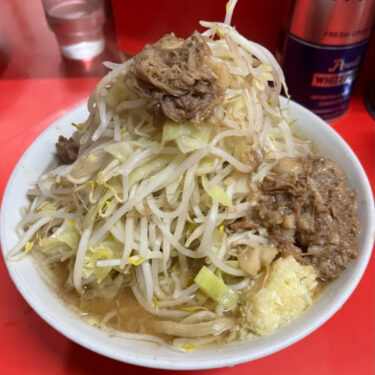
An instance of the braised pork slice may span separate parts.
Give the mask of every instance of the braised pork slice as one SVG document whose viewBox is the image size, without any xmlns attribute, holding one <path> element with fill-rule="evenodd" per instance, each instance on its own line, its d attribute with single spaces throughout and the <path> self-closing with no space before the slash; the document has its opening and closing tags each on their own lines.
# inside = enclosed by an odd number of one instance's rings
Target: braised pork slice
<svg viewBox="0 0 375 375">
<path fill-rule="evenodd" d="M 198 122 L 208 118 L 217 104 L 222 102 L 224 91 L 219 83 L 216 75 L 205 65 L 205 59 L 212 54 L 204 38 L 196 31 L 191 37 L 185 40 L 178 38 L 171 34 L 165 36 L 155 44 L 146 46 L 142 52 L 134 57 L 134 63 L 126 79 L 128 86 L 148 101 L 148 106 L 152 111 L 157 123 L 164 117 L 180 123 L 190 120 Z"/>
</svg>

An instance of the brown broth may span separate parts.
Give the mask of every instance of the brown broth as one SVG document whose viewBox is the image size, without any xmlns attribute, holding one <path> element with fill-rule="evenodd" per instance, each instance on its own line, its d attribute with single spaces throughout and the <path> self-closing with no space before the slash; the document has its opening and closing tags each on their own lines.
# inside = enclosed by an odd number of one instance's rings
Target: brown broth
<svg viewBox="0 0 375 375">
<path fill-rule="evenodd" d="M 49 273 L 53 279 L 55 284 L 58 296 L 67 304 L 77 309 L 81 318 L 90 324 L 98 326 L 106 315 L 110 312 L 117 311 L 118 315 L 106 323 L 108 327 L 124 332 L 146 334 L 154 335 L 163 339 L 168 342 L 172 339 L 168 336 L 159 333 L 154 330 L 153 325 L 157 318 L 152 314 L 146 311 L 137 301 L 132 292 L 130 287 L 123 287 L 115 298 L 95 297 L 84 293 L 81 295 L 75 289 L 67 290 L 64 286 L 69 274 L 67 265 L 64 261 L 63 263 L 55 263 L 49 266 Z"/>
<path fill-rule="evenodd" d="M 169 344 L 173 343 L 173 337 L 157 332 L 154 327 L 158 317 L 146 311 L 138 302 L 134 296 L 130 287 L 123 287 L 115 298 L 95 297 L 87 293 L 80 294 L 73 288 L 68 290 L 65 286 L 69 273 L 67 262 L 58 263 L 54 263 L 45 268 L 41 266 L 43 262 L 40 257 L 34 253 L 34 259 L 43 276 L 49 283 L 53 283 L 59 297 L 67 304 L 77 310 L 81 318 L 89 324 L 100 328 L 100 324 L 105 316 L 111 312 L 116 311 L 117 315 L 105 323 L 107 326 L 119 331 L 131 333 L 147 334 L 159 337 Z M 319 282 L 313 297 L 314 301 L 318 299 L 326 288 L 328 283 Z M 214 345 L 219 346 L 225 343 L 227 335 L 219 335 L 215 341 Z M 207 308 L 215 308 L 208 299 Z M 197 266 L 193 261 L 192 267 Z"/>
</svg>

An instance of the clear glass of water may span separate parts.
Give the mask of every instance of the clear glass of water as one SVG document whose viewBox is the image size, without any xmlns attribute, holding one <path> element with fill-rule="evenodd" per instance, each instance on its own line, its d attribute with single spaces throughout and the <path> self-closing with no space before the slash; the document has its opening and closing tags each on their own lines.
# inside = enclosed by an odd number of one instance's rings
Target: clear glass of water
<svg viewBox="0 0 375 375">
<path fill-rule="evenodd" d="M 105 19 L 103 0 L 42 0 L 48 24 L 51 30 L 55 33 L 62 55 L 69 59 L 80 60 L 89 60 L 100 54 L 105 49 L 105 41 L 103 33 L 103 26 Z"/>
</svg>

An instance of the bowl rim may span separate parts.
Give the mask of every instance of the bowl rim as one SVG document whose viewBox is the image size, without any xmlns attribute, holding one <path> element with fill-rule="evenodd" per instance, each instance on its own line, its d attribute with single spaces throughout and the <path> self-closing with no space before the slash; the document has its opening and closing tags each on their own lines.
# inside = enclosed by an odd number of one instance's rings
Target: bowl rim
<svg viewBox="0 0 375 375">
<path fill-rule="evenodd" d="M 15 179 L 21 168 L 22 164 L 33 150 L 49 129 L 66 118 L 86 109 L 84 103 L 79 105 L 49 125 L 28 147 L 16 165 L 7 183 L 2 199 L 0 211 L 0 237 L 2 250 L 8 272 L 14 284 L 25 300 L 41 318 L 56 330 L 74 342 L 97 353 L 119 361 L 151 368 L 182 370 L 192 370 L 216 368 L 231 366 L 261 358 L 276 352 L 293 344 L 305 337 L 318 328 L 333 316 L 349 298 L 357 286 L 365 271 L 371 255 L 374 240 L 375 222 L 375 212 L 373 194 L 367 175 L 354 152 L 342 137 L 323 120 L 296 102 L 290 101 L 290 107 L 295 106 L 298 110 L 308 111 L 310 116 L 315 116 L 314 121 L 318 121 L 338 142 L 340 148 L 344 148 L 352 162 L 359 172 L 364 190 L 364 198 L 367 202 L 366 206 L 371 228 L 364 239 L 363 252 L 359 269 L 353 276 L 350 286 L 336 303 L 328 306 L 317 318 L 312 324 L 283 340 L 253 354 L 241 354 L 228 359 L 225 355 L 210 362 L 203 359 L 194 360 L 187 364 L 183 361 L 174 361 L 163 359 L 139 358 L 120 350 L 113 352 L 109 347 L 93 341 L 89 336 L 81 335 L 62 321 L 57 319 L 49 312 L 37 305 L 14 270 L 9 264 L 5 257 L 8 250 L 5 245 L 5 220 L 7 209 L 6 203 L 12 189 Z M 184 353 L 185 358 L 189 360 L 189 353 Z M 285 105 L 286 99 L 282 97 L 281 102 Z"/>
</svg>

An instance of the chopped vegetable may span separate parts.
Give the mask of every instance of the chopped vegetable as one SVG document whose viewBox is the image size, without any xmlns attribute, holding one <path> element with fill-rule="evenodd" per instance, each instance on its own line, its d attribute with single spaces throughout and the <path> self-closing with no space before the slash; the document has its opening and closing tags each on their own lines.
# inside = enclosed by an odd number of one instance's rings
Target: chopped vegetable
<svg viewBox="0 0 375 375">
<path fill-rule="evenodd" d="M 177 124 L 171 121 L 167 121 L 163 126 L 162 147 L 164 147 L 165 143 L 171 141 L 176 141 L 176 142 L 182 153 L 190 152 L 198 149 L 209 142 L 210 138 L 211 130 L 211 125 L 203 123 L 200 123 L 199 126 L 195 125 L 192 123 L 187 123 Z"/>
<path fill-rule="evenodd" d="M 66 219 L 65 223 L 69 225 L 64 225 L 58 229 L 55 233 L 48 237 L 43 238 L 39 242 L 39 246 L 42 251 L 46 251 L 51 249 L 61 244 L 65 244 L 75 251 L 77 250 L 80 238 L 80 234 L 79 230 L 76 225 L 69 223 Z"/>
<path fill-rule="evenodd" d="M 202 177 L 202 185 L 207 194 L 218 202 L 225 206 L 231 207 L 232 206 L 232 202 L 230 198 L 226 193 L 220 186 L 216 185 L 209 187 L 209 183 L 207 178 L 205 174 Z"/>
<path fill-rule="evenodd" d="M 231 310 L 235 310 L 237 305 L 238 298 L 238 294 L 231 289 L 211 271 L 205 266 L 203 266 L 196 276 L 194 281 L 205 294 L 220 304 L 225 308 Z"/>
<path fill-rule="evenodd" d="M 94 273 L 98 283 L 101 283 L 109 274 L 113 267 L 112 266 L 104 267 L 98 267 L 96 263 L 100 260 L 107 260 L 112 259 L 119 258 L 123 249 L 123 245 L 119 242 L 114 240 L 106 240 L 91 248 L 87 252 L 84 261 L 84 265 L 83 272 L 84 278 L 88 278 Z"/>
<path fill-rule="evenodd" d="M 118 142 L 106 146 L 105 145 L 104 150 L 120 161 L 121 163 L 125 162 L 130 155 L 134 152 L 134 149 L 132 144 L 128 142 Z"/>
<path fill-rule="evenodd" d="M 168 155 L 161 155 L 156 157 L 150 161 L 136 168 L 132 172 L 129 177 L 129 185 L 132 186 L 136 183 L 143 179 L 147 178 L 164 168 L 168 164 L 170 163 L 174 156 Z"/>
</svg>

